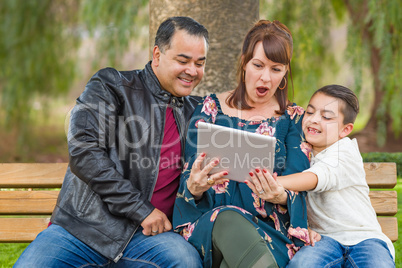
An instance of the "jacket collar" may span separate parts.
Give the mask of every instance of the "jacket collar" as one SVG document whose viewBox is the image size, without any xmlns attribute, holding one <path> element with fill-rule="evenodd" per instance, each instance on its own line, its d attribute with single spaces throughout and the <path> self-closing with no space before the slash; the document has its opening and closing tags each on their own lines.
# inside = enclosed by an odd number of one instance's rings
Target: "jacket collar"
<svg viewBox="0 0 402 268">
<path fill-rule="evenodd" d="M 182 107 L 184 102 L 184 98 L 182 97 L 176 97 L 174 96 L 170 93 L 162 88 L 157 78 L 152 69 L 151 64 L 152 61 L 149 61 L 146 65 L 144 69 L 140 72 L 140 77 L 142 81 L 145 86 L 155 97 L 163 102 L 168 103 L 176 107 Z"/>
</svg>

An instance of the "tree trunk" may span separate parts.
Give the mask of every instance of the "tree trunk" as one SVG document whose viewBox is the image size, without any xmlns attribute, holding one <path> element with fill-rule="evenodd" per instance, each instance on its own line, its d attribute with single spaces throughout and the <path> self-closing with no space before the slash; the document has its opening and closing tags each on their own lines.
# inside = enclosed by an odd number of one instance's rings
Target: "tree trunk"
<svg viewBox="0 0 402 268">
<path fill-rule="evenodd" d="M 203 80 L 192 94 L 201 96 L 211 93 L 215 93 L 222 92 L 234 89 L 237 84 L 236 77 L 236 68 L 243 40 L 247 32 L 255 21 L 259 19 L 259 0 L 253 0 L 246 1 L 240 0 L 179 0 L 149 0 L 150 15 L 149 42 L 150 53 L 152 53 L 156 31 L 160 23 L 167 18 L 173 16 L 188 16 L 193 18 L 205 26 L 209 32 L 209 50 L 207 56 L 207 62 Z"/>
</svg>

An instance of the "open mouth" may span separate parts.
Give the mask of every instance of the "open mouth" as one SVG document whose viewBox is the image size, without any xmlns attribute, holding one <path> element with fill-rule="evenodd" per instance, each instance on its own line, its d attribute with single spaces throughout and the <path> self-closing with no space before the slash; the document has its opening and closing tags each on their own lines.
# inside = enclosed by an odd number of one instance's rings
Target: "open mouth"
<svg viewBox="0 0 402 268">
<path fill-rule="evenodd" d="M 307 129 L 309 133 L 314 134 L 318 134 L 322 132 L 314 128 L 308 127 Z"/>
<path fill-rule="evenodd" d="M 268 88 L 264 87 L 257 87 L 257 94 L 260 95 L 264 95 L 268 92 Z"/>
</svg>

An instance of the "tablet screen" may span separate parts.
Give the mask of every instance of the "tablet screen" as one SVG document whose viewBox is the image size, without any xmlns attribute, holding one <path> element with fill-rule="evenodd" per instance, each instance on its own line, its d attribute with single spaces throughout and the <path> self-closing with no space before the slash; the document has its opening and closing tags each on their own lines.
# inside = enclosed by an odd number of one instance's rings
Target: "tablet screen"
<svg viewBox="0 0 402 268">
<path fill-rule="evenodd" d="M 220 164 L 211 170 L 211 174 L 221 171 L 228 171 L 226 178 L 242 182 L 249 178 L 249 172 L 253 172 L 257 168 L 261 169 L 264 168 L 268 170 L 272 173 L 274 167 L 276 138 L 268 136 L 223 126 L 202 122 L 198 122 L 197 154 L 206 153 L 204 165 L 208 163 L 215 157 L 220 159 Z"/>
</svg>

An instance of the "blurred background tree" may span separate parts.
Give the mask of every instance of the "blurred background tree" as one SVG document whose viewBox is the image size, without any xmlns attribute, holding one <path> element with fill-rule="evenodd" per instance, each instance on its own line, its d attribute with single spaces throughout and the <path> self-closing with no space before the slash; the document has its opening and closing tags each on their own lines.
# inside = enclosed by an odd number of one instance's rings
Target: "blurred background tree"
<svg viewBox="0 0 402 268">
<path fill-rule="evenodd" d="M 132 1 L 82 0 L 1 0 L 0 5 L 0 129 L 5 138 L 0 146 L 0 151 L 22 155 L 22 161 L 27 157 L 23 156 L 31 150 L 40 148 L 36 143 L 46 146 L 46 134 L 44 128 L 38 130 L 38 125 L 43 124 L 43 117 L 51 116 L 59 97 L 64 96 L 71 91 L 72 87 L 85 73 L 86 63 L 82 64 L 81 59 L 90 58 L 91 63 L 90 70 L 99 69 L 99 66 L 114 66 L 120 62 L 131 41 L 138 40 L 139 36 L 148 25 L 148 16 L 147 1 L 137 0 Z M 63 126 L 63 118 L 57 118 L 59 125 Z M 34 135 L 33 130 L 38 132 L 42 131 L 42 136 Z M 91 54 L 92 57 L 79 56 L 83 53 Z M 82 51 L 83 47 L 91 46 L 90 50 Z M 148 45 L 146 39 L 142 42 L 144 48 Z M 9 150 L 7 146 L 15 146 L 15 150 Z M 19 156 L 11 160 L 20 161 Z"/>
<path fill-rule="evenodd" d="M 4 123 L 9 127 L 11 123 L 25 133 L 30 113 L 35 97 L 40 96 L 50 97 L 68 92 L 78 73 L 77 53 L 83 40 L 90 38 L 95 39 L 94 48 L 100 55 L 94 58 L 95 65 L 106 56 L 108 65 L 113 65 L 120 59 L 127 48 L 130 40 L 138 38 L 141 26 L 148 23 L 147 17 L 139 16 L 138 11 L 145 7 L 148 1 L 115 1 L 99 0 L 95 1 L 65 0 L 2 0 L 0 4 L 0 16 L 1 20 L 0 31 L 0 73 L 2 105 L 6 115 Z"/>
<path fill-rule="evenodd" d="M 59 104 L 55 99 L 59 96 L 65 96 L 77 86 L 80 93 L 83 89 L 82 81 L 102 67 L 113 66 L 117 68 L 141 68 L 148 59 L 149 19 L 148 0 L 96 0 L 1 0 L 0 5 L 0 88 L 1 102 L 0 113 L 2 133 L 10 129 L 20 138 L 17 144 L 24 149 L 33 133 L 34 127 L 41 124 L 35 107 L 40 106 L 40 114 L 49 116 L 49 111 Z M 295 94 L 294 99 L 300 105 L 305 105 L 314 90 L 328 83 L 339 83 L 353 88 L 360 95 L 362 109 L 361 118 L 364 137 L 374 136 L 374 142 L 384 145 L 400 134 L 402 113 L 401 102 L 400 48 L 401 32 L 400 0 L 377 1 L 373 0 L 320 0 L 280 1 L 260 0 L 259 12 L 262 19 L 279 20 L 288 26 L 294 37 L 294 56 L 292 65 Z M 127 51 L 142 57 L 139 61 L 131 56 L 127 58 Z M 91 54 L 87 61 L 83 61 L 83 55 Z M 243 24 L 240 15 L 237 24 Z M 221 61 L 225 62 L 225 55 L 221 55 Z M 231 31 L 228 27 L 219 31 Z M 225 17 L 230 9 L 220 16 Z M 74 97 L 67 95 L 73 101 Z"/>
<path fill-rule="evenodd" d="M 361 113 L 366 115 L 366 125 L 359 135 L 359 142 L 376 143 L 381 147 L 387 143 L 394 143 L 400 135 L 402 126 L 401 85 L 402 79 L 401 72 L 401 37 L 402 17 L 399 0 L 380 1 L 376 0 L 341 0 L 321 1 L 306 0 L 294 1 L 286 0 L 278 2 L 268 0 L 260 2 L 260 14 L 268 18 L 273 18 L 283 21 L 291 30 L 294 37 L 294 72 L 296 93 L 295 100 L 299 99 L 298 103 L 305 104 L 306 100 L 305 95 L 310 96 L 312 92 L 322 86 L 323 80 L 330 84 L 339 79 L 339 83 L 350 87 L 358 93 L 373 88 L 368 94 L 360 94 Z M 342 50 L 332 45 L 340 35 L 331 38 L 331 30 L 343 24 L 347 30 L 346 49 Z M 344 76 L 334 79 L 339 71 L 349 67 L 352 74 L 352 84 Z M 331 72 L 333 76 L 328 79 L 324 73 Z"/>
<path fill-rule="evenodd" d="M 77 4 L 71 1 L 55 0 L 32 1 L 16 0 L 6 0 L 0 2 L 0 80 L 2 119 L 2 126 L 8 127 L 13 126 L 25 134 L 29 132 L 29 126 L 28 122 L 35 97 L 44 95 L 50 97 L 58 94 L 67 92 L 74 76 L 75 66 L 75 57 L 79 39 L 78 33 L 75 29 L 77 24 Z"/>
</svg>

